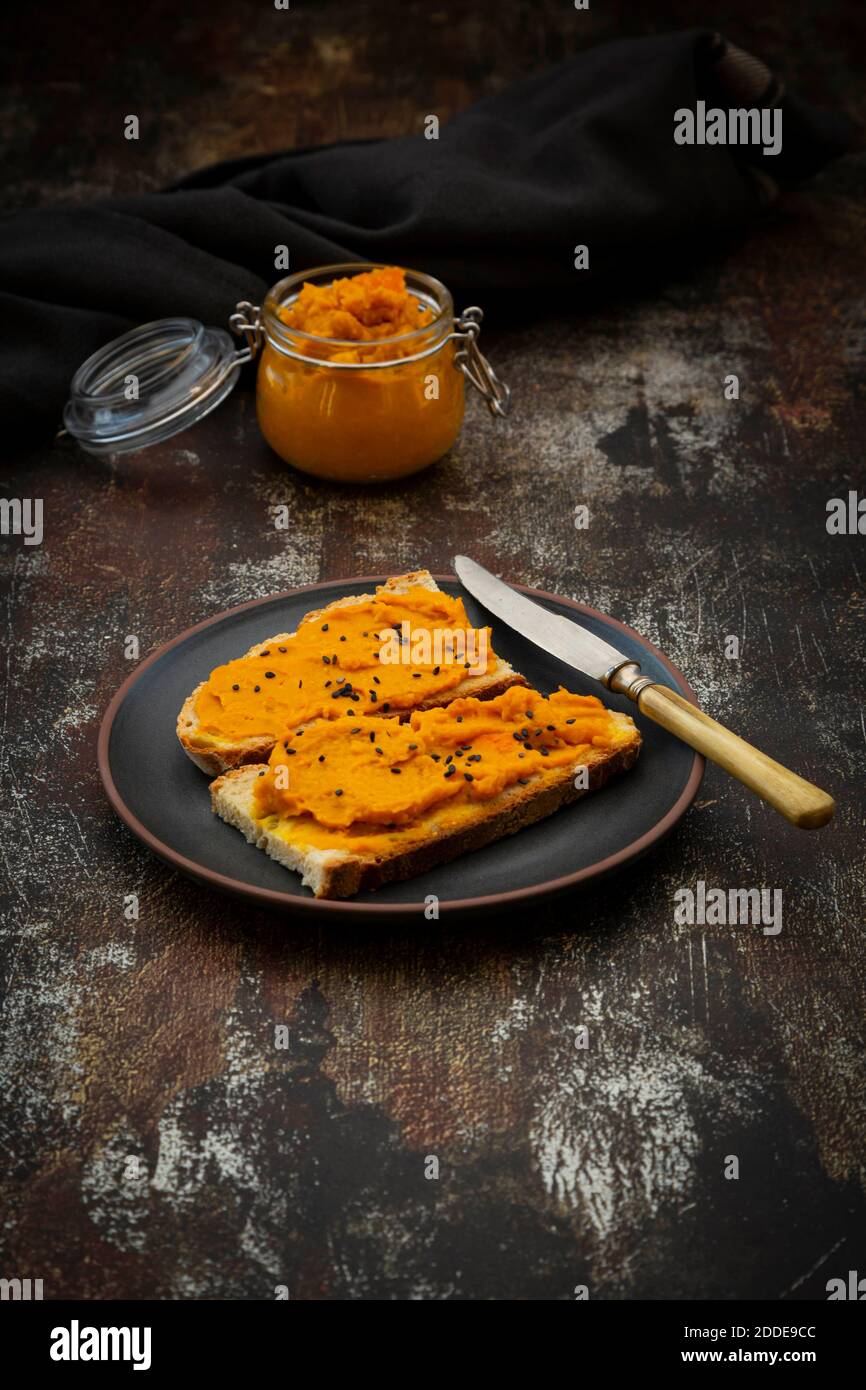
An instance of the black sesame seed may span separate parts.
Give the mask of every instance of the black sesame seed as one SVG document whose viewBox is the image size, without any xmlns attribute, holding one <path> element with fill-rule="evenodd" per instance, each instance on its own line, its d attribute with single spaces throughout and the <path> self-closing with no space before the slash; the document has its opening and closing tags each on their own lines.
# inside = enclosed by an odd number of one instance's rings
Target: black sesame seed
<svg viewBox="0 0 866 1390">
<path fill-rule="evenodd" d="M 301 679 L 298 684 L 298 689 L 301 689 L 303 685 L 303 680 Z"/>
<path fill-rule="evenodd" d="M 389 769 L 392 774 L 397 775 L 401 775 L 402 769 L 398 767 L 393 767 L 393 766 Z"/>
<path fill-rule="evenodd" d="M 259 778 L 265 776 L 265 771 L 261 771 L 257 774 Z"/>
<path fill-rule="evenodd" d="M 533 711 L 529 710 L 526 710 L 525 713 L 527 718 L 531 719 L 535 718 L 534 717 Z"/>
<path fill-rule="evenodd" d="M 408 744 L 408 748 L 411 752 L 412 751 L 416 750 L 419 746 L 415 743 Z"/>
<path fill-rule="evenodd" d="M 266 657 L 270 654 L 270 650 L 268 648 L 268 650 L 261 651 L 260 656 L 265 657 Z"/>
<path fill-rule="evenodd" d="M 304 730 L 300 729 L 296 731 L 296 737 L 300 737 L 303 736 Z"/>
<path fill-rule="evenodd" d="M 335 789 L 335 793 L 334 794 L 339 797 L 343 795 L 343 790 L 341 789 Z"/>
<path fill-rule="evenodd" d="M 240 687 L 239 684 L 233 684 L 232 686 L 232 690 L 235 691 L 239 691 Z"/>
<path fill-rule="evenodd" d="M 376 738 L 375 732 L 371 731 L 369 734 L 369 738 L 371 742 L 371 743 L 375 743 L 375 736 Z"/>
<path fill-rule="evenodd" d="M 412 678 L 415 679 L 420 679 L 421 677 L 421 673 L 412 673 Z"/>
<path fill-rule="evenodd" d="M 323 663 L 330 666 L 330 658 L 326 655 L 323 654 L 322 659 Z"/>
<path fill-rule="evenodd" d="M 434 753 L 430 755 L 434 761 L 439 762 L 441 757 L 441 755 Z"/>
<path fill-rule="evenodd" d="M 339 640 L 343 642 L 347 641 L 347 637 L 345 635 L 341 635 L 339 639 Z"/>
<path fill-rule="evenodd" d="M 445 761 L 446 765 L 451 763 L 453 760 L 453 754 L 446 755 Z"/>
<path fill-rule="evenodd" d="M 383 755 L 383 750 L 378 746 L 375 747 L 375 752 L 379 755 Z"/>
<path fill-rule="evenodd" d="M 474 779 L 472 774 L 464 771 L 464 779 L 468 782 L 472 782 Z"/>
<path fill-rule="evenodd" d="M 570 719 L 568 719 L 565 721 L 567 725 L 572 725 L 576 722 L 574 718 Z"/>
<path fill-rule="evenodd" d="M 261 689 L 261 688 L 258 684 L 254 686 L 254 692 L 258 693 Z"/>
<path fill-rule="evenodd" d="M 360 726 L 354 726 L 350 731 L 351 734 L 355 734 L 361 731 Z"/>
<path fill-rule="evenodd" d="M 440 668 L 439 664 L 433 668 L 432 674 L 437 677 L 440 672 Z"/>
<path fill-rule="evenodd" d="M 375 684 L 381 684 L 380 679 L 378 676 L 374 675 L 373 678 Z"/>
<path fill-rule="evenodd" d="M 390 708 L 390 706 L 388 702 L 384 702 L 382 708 L 383 708 L 383 712 L 388 712 Z"/>
<path fill-rule="evenodd" d="M 333 681 L 329 680 L 324 683 L 324 688 L 329 688 L 332 684 L 332 682 Z"/>
<path fill-rule="evenodd" d="M 519 742 L 522 742 L 524 736 L 521 732 L 517 731 L 512 734 L 513 739 Z"/>
<path fill-rule="evenodd" d="M 285 646 L 280 646 L 277 650 L 281 653 L 286 653 L 287 649 Z"/>
<path fill-rule="evenodd" d="M 287 756 L 291 756 L 295 755 L 297 750 L 289 748 L 286 748 L 285 751 Z"/>
<path fill-rule="evenodd" d="M 525 786 L 529 784 L 529 779 L 525 778 L 518 778 L 518 785 Z"/>
<path fill-rule="evenodd" d="M 323 625 L 322 624 L 321 631 L 326 632 L 328 631 L 328 625 L 327 623 Z"/>
<path fill-rule="evenodd" d="M 371 689 L 369 693 L 370 693 L 370 698 L 372 703 L 377 703 L 378 699 L 376 691 Z"/>
<path fill-rule="evenodd" d="M 542 756 L 548 756 L 548 750 L 546 747 L 542 747 L 542 748 L 538 750 Z"/>
<path fill-rule="evenodd" d="M 318 760 L 321 763 L 325 761 L 325 755 L 319 755 Z"/>
<path fill-rule="evenodd" d="M 463 716 L 459 715 L 455 718 L 457 723 L 462 723 L 463 721 Z"/>
<path fill-rule="evenodd" d="M 547 727 L 546 725 L 547 731 L 555 731 L 555 725 L 551 724 L 550 723 Z"/>
<path fill-rule="evenodd" d="M 452 765 L 447 770 L 444 774 L 444 778 L 446 779 L 453 775 L 456 771 L 456 767 Z"/>
<path fill-rule="evenodd" d="M 272 671 L 265 671 L 265 678 L 270 679 L 275 678 L 275 673 Z"/>
</svg>

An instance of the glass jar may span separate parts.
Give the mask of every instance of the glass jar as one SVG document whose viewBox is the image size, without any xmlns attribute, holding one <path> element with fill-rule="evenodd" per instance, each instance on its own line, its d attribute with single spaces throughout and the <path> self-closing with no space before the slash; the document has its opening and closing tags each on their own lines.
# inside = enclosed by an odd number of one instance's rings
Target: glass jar
<svg viewBox="0 0 866 1390">
<path fill-rule="evenodd" d="M 417 271 L 405 270 L 406 289 L 430 316 L 422 326 L 389 338 L 360 341 L 319 337 L 288 325 L 281 316 L 308 282 L 317 285 L 384 267 L 352 261 L 291 275 L 273 286 L 261 307 L 242 301 L 229 321 L 234 334 L 245 337 L 247 346 L 237 351 L 225 329 L 206 328 L 192 319 L 170 319 L 144 325 L 106 345 L 84 362 L 74 376 L 63 422 L 84 448 L 95 454 L 124 453 L 173 436 L 218 406 L 236 384 L 242 363 L 257 359 L 257 414 L 264 438 L 282 459 L 305 473 L 332 480 L 377 483 L 410 475 L 434 462 L 450 449 L 462 428 L 466 379 L 482 394 L 492 414 L 503 417 L 510 409 L 510 392 L 477 347 L 483 312 L 475 305 L 455 319 L 452 296 L 441 282 Z"/>
<path fill-rule="evenodd" d="M 429 313 L 429 322 L 418 329 L 370 342 L 321 338 L 286 325 L 280 312 L 295 302 L 304 284 L 327 285 L 336 279 L 366 270 L 365 266 L 339 265 L 289 277 L 272 288 L 263 304 L 260 321 L 264 340 L 257 375 L 257 414 L 262 433 L 275 452 L 302 472 L 340 481 L 380 482 L 414 473 L 446 454 L 459 434 L 464 414 L 464 376 L 455 367 L 453 300 L 442 283 L 418 272 L 406 272 L 406 289 Z"/>
</svg>

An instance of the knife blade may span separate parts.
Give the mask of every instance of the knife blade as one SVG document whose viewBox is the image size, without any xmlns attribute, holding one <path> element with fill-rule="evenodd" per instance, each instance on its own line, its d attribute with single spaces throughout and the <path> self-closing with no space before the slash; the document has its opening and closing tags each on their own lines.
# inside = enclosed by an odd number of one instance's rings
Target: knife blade
<svg viewBox="0 0 866 1390">
<path fill-rule="evenodd" d="M 628 657 L 578 623 L 552 613 L 534 601 L 520 594 L 468 557 L 458 555 L 453 558 L 456 573 L 468 591 L 492 613 L 514 630 L 550 654 L 605 684 L 612 672 L 630 661 Z"/>
<path fill-rule="evenodd" d="M 511 588 L 468 557 L 456 556 L 453 560 L 458 577 L 467 590 L 494 615 L 537 646 L 636 703 L 641 713 L 722 767 L 798 827 L 817 828 L 830 822 L 836 805 L 830 795 L 772 759 L 711 718 L 669 686 L 642 674 L 639 664 L 578 623 L 551 612 Z"/>
</svg>

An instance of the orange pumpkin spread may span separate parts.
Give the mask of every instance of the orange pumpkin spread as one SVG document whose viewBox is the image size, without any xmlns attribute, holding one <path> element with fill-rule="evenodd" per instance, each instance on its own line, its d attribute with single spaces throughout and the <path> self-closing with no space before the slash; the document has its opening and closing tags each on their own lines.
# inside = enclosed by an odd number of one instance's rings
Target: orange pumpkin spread
<svg viewBox="0 0 866 1390">
<path fill-rule="evenodd" d="M 304 283 L 297 297 L 277 310 L 286 345 L 304 361 L 264 344 L 257 377 L 257 409 L 260 427 L 269 444 L 282 458 L 309 474 L 338 481 L 378 482 L 409 475 L 444 455 L 459 434 L 464 412 L 464 378 L 454 365 L 454 345 L 449 336 L 452 322 L 435 324 L 433 311 L 407 290 L 403 269 L 386 267 L 335 280 L 329 284 Z"/>
<path fill-rule="evenodd" d="M 445 707 L 413 714 L 407 723 L 363 716 L 314 724 L 278 743 L 254 786 L 254 816 L 293 844 L 379 854 L 448 834 L 477 819 L 482 805 L 516 784 L 528 786 L 555 770 L 582 766 L 595 750 L 610 750 L 635 740 L 633 723 L 612 715 L 595 696 L 574 695 L 562 689 L 547 697 L 521 686 L 489 701 L 461 697 Z"/>
<path fill-rule="evenodd" d="M 430 324 L 432 311 L 407 292 L 404 270 L 397 267 L 386 267 L 335 280 L 329 285 L 304 284 L 296 300 L 280 309 L 279 317 L 286 326 L 323 339 L 346 340 L 360 344 L 374 344 L 369 347 L 321 344 L 306 346 L 307 354 L 337 362 L 379 362 L 402 358 L 417 350 L 417 344 L 376 346 L 376 340 L 408 334 Z"/>
<path fill-rule="evenodd" d="M 288 731 L 314 719 L 405 711 L 443 695 L 468 677 L 484 675 L 495 660 L 487 629 L 472 629 L 461 599 L 416 585 L 399 595 L 380 587 L 369 600 L 351 602 L 303 619 L 296 633 L 268 646 L 260 655 L 243 657 L 216 668 L 194 699 L 198 725 L 193 741 L 203 745 L 254 738 L 282 739 Z"/>
</svg>

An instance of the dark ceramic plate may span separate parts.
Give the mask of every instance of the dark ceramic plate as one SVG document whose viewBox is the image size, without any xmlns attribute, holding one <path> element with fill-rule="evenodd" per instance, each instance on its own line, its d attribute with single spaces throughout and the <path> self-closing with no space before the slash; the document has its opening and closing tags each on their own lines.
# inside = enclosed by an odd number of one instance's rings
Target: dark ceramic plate
<svg viewBox="0 0 866 1390">
<path fill-rule="evenodd" d="M 645 740 L 636 767 L 601 790 L 514 835 L 415 878 L 342 902 L 315 900 L 296 875 L 280 866 L 211 813 L 207 779 L 184 754 L 175 736 L 176 717 L 186 697 L 211 670 L 278 632 L 293 631 L 304 614 L 336 599 L 368 590 L 383 579 L 361 578 L 306 587 L 236 607 L 188 630 L 150 655 L 116 693 L 102 722 L 98 750 L 100 772 L 111 804 L 130 829 L 165 861 L 202 882 L 273 907 L 345 918 L 358 914 L 418 917 L 429 894 L 437 894 L 442 909 L 477 910 L 519 903 L 583 883 L 624 865 L 649 849 L 674 826 L 695 798 L 704 770 L 702 757 L 640 715 L 629 701 L 603 693 L 600 687 L 493 620 L 493 648 L 545 694 L 562 684 L 577 692 L 603 694 L 606 704 L 634 715 Z M 686 681 L 661 653 L 627 627 L 583 605 L 536 590 L 520 590 L 554 611 L 579 620 L 641 665 L 644 673 L 667 683 L 694 701 Z M 463 598 L 472 623 L 490 623 L 489 614 L 451 577 L 439 577 L 441 588 Z"/>
</svg>

